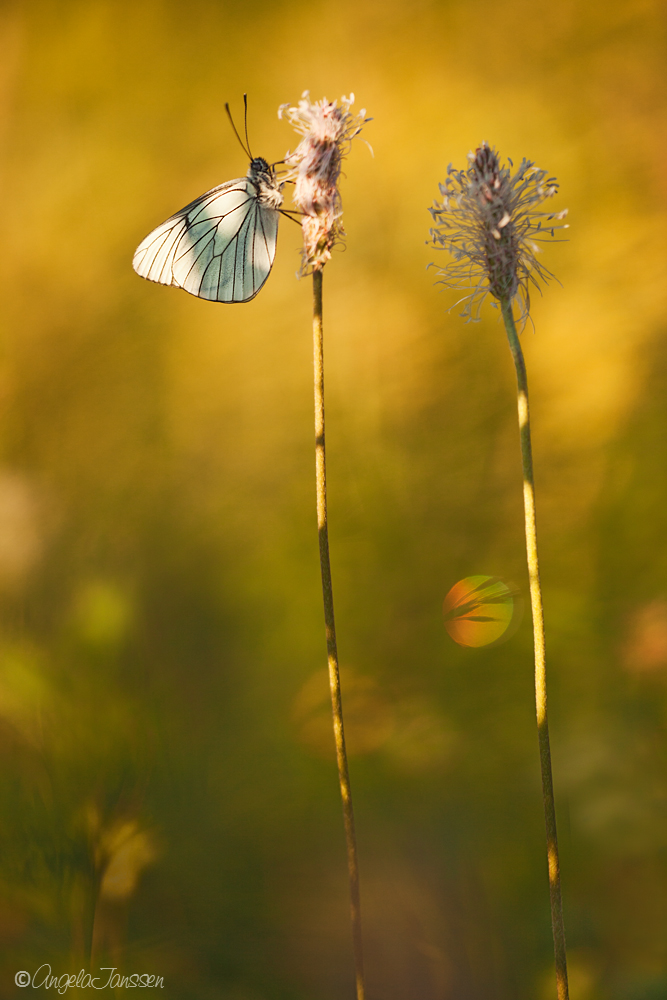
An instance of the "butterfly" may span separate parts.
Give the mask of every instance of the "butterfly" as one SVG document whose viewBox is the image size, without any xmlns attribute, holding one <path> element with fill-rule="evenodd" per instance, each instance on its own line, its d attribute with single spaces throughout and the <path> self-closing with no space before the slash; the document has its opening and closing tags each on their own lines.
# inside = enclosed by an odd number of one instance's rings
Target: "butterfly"
<svg viewBox="0 0 667 1000">
<path fill-rule="evenodd" d="M 261 157 L 254 158 L 239 137 L 227 105 L 225 105 L 235 132 L 251 161 L 247 175 L 212 188 L 169 218 L 154 230 L 140 243 L 133 257 L 133 269 L 142 277 L 161 284 L 179 287 L 195 296 L 212 301 L 229 303 L 246 302 L 254 298 L 266 282 L 274 261 L 280 212 L 283 201 L 282 188 L 277 179 L 274 167 Z M 247 105 L 246 101 L 246 144 L 247 140 Z"/>
</svg>

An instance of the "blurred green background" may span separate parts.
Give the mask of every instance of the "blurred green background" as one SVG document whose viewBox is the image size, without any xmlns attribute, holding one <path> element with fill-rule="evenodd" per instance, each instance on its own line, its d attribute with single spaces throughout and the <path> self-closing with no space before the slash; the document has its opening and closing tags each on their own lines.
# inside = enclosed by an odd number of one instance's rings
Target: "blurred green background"
<svg viewBox="0 0 667 1000">
<path fill-rule="evenodd" d="M 369 1000 L 544 1000 L 555 995 L 534 713 L 530 620 L 504 645 L 475 651 L 455 646 L 442 625 L 441 601 L 458 578 L 486 572 L 526 587 L 513 369 L 502 328 L 490 308 L 478 325 L 465 325 L 424 267 L 438 255 L 425 246 L 438 180 L 484 138 L 517 163 L 524 155 L 559 177 L 571 241 L 548 248 L 543 260 L 561 279 L 533 302 L 534 325 L 522 334 L 531 383 L 554 759 L 573 1000 L 663 1000 L 667 995 L 667 332 L 665 321 L 665 10 L 658 0 L 538 3 L 527 0 L 399 0 L 298 4 L 284 0 L 7 0 L 0 6 L 2 299 L 0 454 L 0 998 L 22 996 L 13 974 L 49 962 L 58 974 L 81 969 L 93 874 L 105 870 L 96 916 L 96 964 L 164 976 L 164 995 L 185 1000 L 343 1000 L 353 991 L 343 831 L 328 712 L 314 499 L 310 282 L 296 279 L 300 232 L 283 220 L 274 271 L 257 300 L 242 306 L 215 305 L 140 280 L 131 270 L 132 252 L 149 230 L 200 193 L 248 169 L 223 110 L 228 99 L 239 119 L 246 90 L 253 154 L 279 161 L 298 139 L 276 112 L 282 102 L 353 93 L 374 119 L 351 151 L 342 184 L 348 247 L 329 262 L 324 281 L 331 547 L 359 843 Z"/>
</svg>

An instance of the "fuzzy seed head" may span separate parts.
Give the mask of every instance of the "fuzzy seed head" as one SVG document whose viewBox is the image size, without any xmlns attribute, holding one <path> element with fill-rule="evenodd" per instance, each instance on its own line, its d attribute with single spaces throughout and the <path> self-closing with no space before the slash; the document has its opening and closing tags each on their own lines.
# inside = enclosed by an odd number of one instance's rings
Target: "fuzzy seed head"
<svg viewBox="0 0 667 1000">
<path fill-rule="evenodd" d="M 320 270 L 331 256 L 332 246 L 341 242 L 344 232 L 341 220 L 342 204 L 338 186 L 343 158 L 348 152 L 351 141 L 361 130 L 367 120 L 364 110 L 355 115 L 349 111 L 355 96 L 342 97 L 340 104 L 323 99 L 311 104 L 309 92 L 305 91 L 297 106 L 281 105 L 278 116 L 286 118 L 303 137 L 294 152 L 287 154 L 285 160 L 288 167 L 287 179 L 295 182 L 293 198 L 294 204 L 303 215 L 302 224 L 304 239 L 302 273 Z"/>
<path fill-rule="evenodd" d="M 558 192 L 558 183 L 525 158 L 513 174 L 513 164 L 501 165 L 497 152 L 484 141 L 475 152 L 468 155 L 468 170 L 455 171 L 450 164 L 445 183 L 439 185 L 443 200 L 434 204 L 430 211 L 436 224 L 431 230 L 431 245 L 448 251 L 452 259 L 439 273 L 439 283 L 468 292 L 461 301 L 466 303 L 463 315 L 472 320 L 478 320 L 481 304 L 489 293 L 497 301 L 511 303 L 519 299 L 521 317 L 526 318 L 529 312 L 531 284 L 537 288 L 553 276 L 536 258 L 540 242 L 554 237 L 555 230 L 568 227 L 554 224 L 565 217 L 567 209 L 556 213 L 537 212 L 536 207 Z"/>
</svg>

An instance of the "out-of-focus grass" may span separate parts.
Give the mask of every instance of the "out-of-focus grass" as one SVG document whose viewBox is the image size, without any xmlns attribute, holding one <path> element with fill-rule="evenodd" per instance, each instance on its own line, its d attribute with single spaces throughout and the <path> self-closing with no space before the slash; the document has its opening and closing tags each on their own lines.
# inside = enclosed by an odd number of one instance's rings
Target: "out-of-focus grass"
<svg viewBox="0 0 667 1000">
<path fill-rule="evenodd" d="M 98 950 L 128 971 L 156 971 L 176 997 L 247 999 L 347 996 L 351 983 L 344 860 L 335 774 L 318 730 L 317 673 L 324 667 L 313 496 L 308 282 L 297 282 L 299 231 L 283 222 L 274 272 L 261 295 L 248 306 L 217 307 L 139 280 L 130 269 L 133 248 L 154 225 L 201 192 L 248 169 L 224 116 L 225 99 L 237 113 L 248 91 L 252 152 L 278 160 L 294 140 L 275 110 L 308 87 L 314 97 L 354 92 L 374 120 L 347 163 L 343 190 L 348 246 L 326 269 L 327 385 L 332 555 L 342 659 L 350 675 L 352 775 L 357 806 L 371 996 L 532 998 L 550 989 L 551 951 L 533 715 L 529 624 L 497 649 L 469 651 L 451 644 L 440 619 L 440 602 L 456 579 L 482 572 L 525 584 L 511 363 L 495 316 L 466 328 L 425 269 L 429 206 L 450 160 L 461 167 L 470 148 L 484 138 L 517 161 L 525 154 L 558 176 L 572 218 L 571 241 L 544 254 L 561 281 L 533 304 L 536 331 L 523 334 L 533 386 L 536 460 L 567 930 L 573 957 L 572 1000 L 652 1000 L 666 990 L 665 664 L 659 641 L 667 578 L 664 558 L 664 206 L 663 31 L 657 2 L 540 6 L 511 2 L 297 4 L 37 0 L 4 5 L 0 17 L 3 336 L 0 357 L 0 658 L 3 996 L 11 996 L 14 972 L 47 961 L 67 972 L 82 955 L 87 878 L 94 856 L 111 871 L 98 912 Z"/>
</svg>

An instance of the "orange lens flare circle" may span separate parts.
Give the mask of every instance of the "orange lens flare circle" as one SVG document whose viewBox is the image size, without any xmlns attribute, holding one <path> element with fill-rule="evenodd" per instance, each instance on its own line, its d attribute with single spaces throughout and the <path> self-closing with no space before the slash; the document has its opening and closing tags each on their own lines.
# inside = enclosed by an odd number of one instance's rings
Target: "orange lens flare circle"
<svg viewBox="0 0 667 1000">
<path fill-rule="evenodd" d="M 443 603 L 444 624 L 450 637 L 460 645 L 475 648 L 499 643 L 513 635 L 520 619 L 521 605 L 518 591 L 497 577 L 482 575 L 473 575 L 460 580 L 450 589 Z"/>
</svg>

